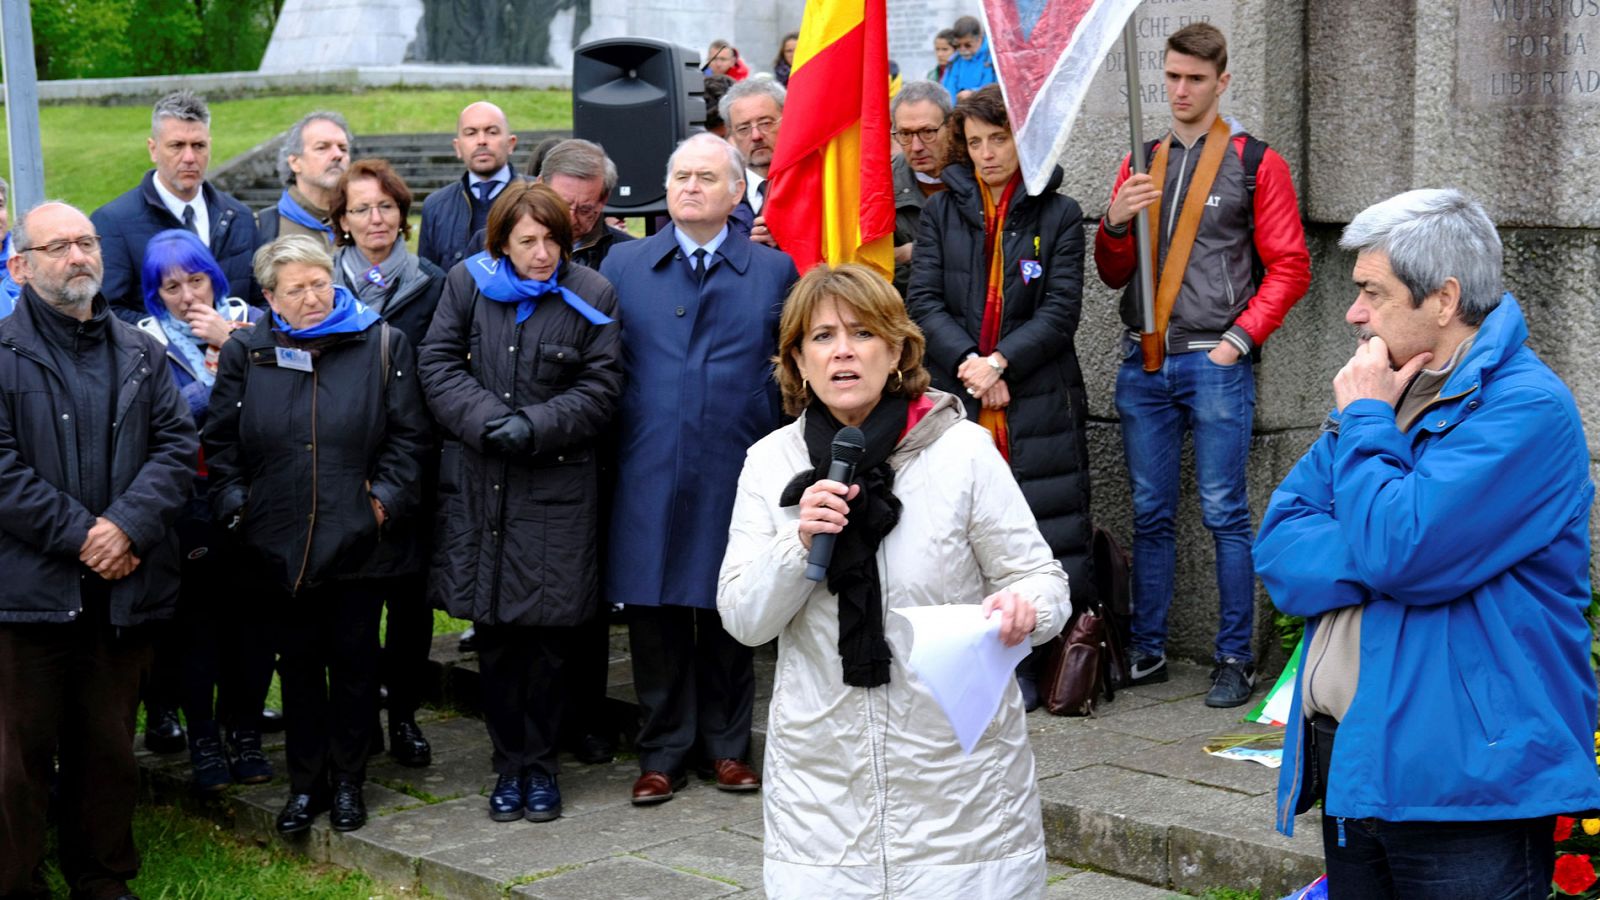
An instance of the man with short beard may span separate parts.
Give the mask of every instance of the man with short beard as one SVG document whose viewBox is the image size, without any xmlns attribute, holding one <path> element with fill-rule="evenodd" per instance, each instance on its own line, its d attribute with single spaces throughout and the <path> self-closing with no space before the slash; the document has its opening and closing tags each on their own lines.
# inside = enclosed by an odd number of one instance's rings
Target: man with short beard
<svg viewBox="0 0 1600 900">
<path fill-rule="evenodd" d="M 455 154 L 468 166 L 459 183 L 434 191 L 423 203 L 418 253 L 447 271 L 465 258 L 482 250 L 482 236 L 493 201 L 510 182 L 520 177 L 509 160 L 518 140 L 510 128 L 504 112 L 492 102 L 480 101 L 469 105 L 458 115 L 457 134 L 452 143 Z"/>
<path fill-rule="evenodd" d="M 56 817 L 61 872 L 73 897 L 125 898 L 140 865 L 130 826 L 140 780 L 132 749 L 140 675 L 152 657 L 150 623 L 172 616 L 178 587 L 178 548 L 171 525 L 189 499 L 198 445 L 195 429 L 156 341 L 110 314 L 101 287 L 100 239 L 87 216 L 65 203 L 51 202 L 31 210 L 17 225 L 7 271 L 24 288 L 13 314 L 0 322 L 0 553 L 0 797 L 0 897 L 48 897 L 41 873 L 52 777 L 57 781 Z"/>
<path fill-rule="evenodd" d="M 330 213 L 335 191 L 351 160 L 353 138 L 344 117 L 335 112 L 323 110 L 309 113 L 292 127 L 279 151 L 278 169 L 286 185 L 275 208 L 262 210 L 259 215 L 257 246 L 264 246 L 280 236 L 302 234 L 325 240 L 331 249 L 335 238 Z"/>
<path fill-rule="evenodd" d="M 249 299 L 252 294 L 251 258 L 257 245 L 255 216 L 241 201 L 217 189 L 205 179 L 211 155 L 210 114 L 205 100 L 185 90 L 163 96 L 153 107 L 147 147 L 153 167 L 136 186 L 93 212 L 92 220 L 103 241 L 99 253 L 105 267 L 101 290 L 113 305 L 113 311 L 132 323 L 147 315 L 141 277 L 145 249 L 149 239 L 162 230 L 181 228 L 192 231 L 211 252 L 237 295 Z"/>
</svg>

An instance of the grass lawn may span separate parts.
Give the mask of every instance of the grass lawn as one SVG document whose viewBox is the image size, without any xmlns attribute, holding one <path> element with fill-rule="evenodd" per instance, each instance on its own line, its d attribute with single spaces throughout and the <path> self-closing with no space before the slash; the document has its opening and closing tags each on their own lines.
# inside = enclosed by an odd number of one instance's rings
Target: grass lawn
<svg viewBox="0 0 1600 900">
<path fill-rule="evenodd" d="M 329 865 L 313 863 L 274 844 L 263 846 L 240 840 L 210 821 L 189 815 L 171 807 L 140 805 L 134 815 L 134 837 L 142 857 L 141 874 L 130 886 L 144 900 L 233 900 L 237 898 L 295 898 L 299 900 L 371 900 L 400 895 L 386 886 L 380 886 L 361 873 Z M 66 897 L 68 892 L 55 865 L 53 848 L 45 869 L 53 897 Z"/>
<path fill-rule="evenodd" d="M 353 93 L 285 95 L 211 103 L 213 148 L 211 161 L 213 168 L 285 130 L 309 110 L 332 109 L 346 116 L 358 140 L 362 134 L 453 131 L 458 111 L 475 100 L 487 99 L 503 107 L 514 130 L 561 129 L 571 128 L 571 94 L 565 90 L 438 91 L 406 90 L 378 90 Z M 150 165 L 146 142 L 150 125 L 149 106 L 50 105 L 40 108 L 40 127 L 48 198 L 65 200 L 89 212 L 133 186 Z M 0 172 L 9 177 L 9 156 L 5 142 L 0 139 Z M 0 135 L 6 125 L 0 117 Z"/>
</svg>

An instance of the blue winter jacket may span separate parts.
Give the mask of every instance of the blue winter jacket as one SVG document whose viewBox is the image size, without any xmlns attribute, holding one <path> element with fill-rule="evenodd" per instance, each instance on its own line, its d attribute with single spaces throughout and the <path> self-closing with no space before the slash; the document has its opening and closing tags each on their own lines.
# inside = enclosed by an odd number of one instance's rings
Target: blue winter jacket
<svg viewBox="0 0 1600 900">
<path fill-rule="evenodd" d="M 1308 644 L 1324 611 L 1363 603 L 1358 687 L 1335 741 L 1324 808 L 1328 815 L 1396 821 L 1464 821 L 1524 818 L 1600 808 L 1600 779 L 1595 764 L 1596 680 L 1589 663 L 1590 633 L 1583 614 L 1590 601 L 1588 521 L 1594 493 L 1583 426 L 1568 387 L 1528 348 L 1524 316 L 1509 292 L 1486 320 L 1434 403 L 1406 434 L 1396 429 L 1394 409 L 1379 400 L 1358 400 L 1330 417 L 1331 424 L 1272 495 L 1255 547 L 1256 569 L 1280 610 L 1307 617 Z M 1300 727 L 1290 726 L 1280 775 L 1277 828 L 1290 835 L 1306 765 Z M 1296 680 L 1290 723 L 1302 722 L 1300 680 Z"/>
<path fill-rule="evenodd" d="M 986 35 L 979 48 L 970 59 L 954 54 L 951 59 L 941 83 L 954 101 L 961 91 L 975 90 L 998 81 L 991 56 Z"/>
</svg>

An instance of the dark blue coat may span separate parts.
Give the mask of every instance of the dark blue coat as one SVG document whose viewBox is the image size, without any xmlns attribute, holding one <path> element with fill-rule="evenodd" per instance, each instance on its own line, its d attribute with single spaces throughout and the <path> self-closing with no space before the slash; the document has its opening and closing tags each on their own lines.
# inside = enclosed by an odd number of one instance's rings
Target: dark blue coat
<svg viewBox="0 0 1600 900">
<path fill-rule="evenodd" d="M 134 313 L 118 312 L 124 319 L 135 322 L 147 315 L 140 277 L 148 240 L 162 230 L 183 227 L 163 203 L 154 186 L 155 169 L 147 172 L 139 185 L 97 209 L 90 217 L 101 238 L 104 270 L 102 293 L 114 306 Z M 217 191 L 209 182 L 203 182 L 201 188 L 207 207 L 211 251 L 228 279 L 230 295 L 247 298 L 254 296 L 252 257 L 257 246 L 254 215 L 245 205 L 228 194 Z"/>
<path fill-rule="evenodd" d="M 747 448 L 779 424 L 780 406 L 772 371 L 782 302 L 799 275 L 788 255 L 751 242 L 734 228 L 719 249 L 702 289 L 697 286 L 671 224 L 653 237 L 613 246 L 600 271 L 617 289 L 622 322 L 623 364 L 626 379 L 618 415 L 618 465 L 605 596 L 615 602 L 646 606 L 671 605 L 715 609 L 716 581 L 726 544 L 737 484 Z M 784 480 L 794 473 L 773 473 Z"/>
<path fill-rule="evenodd" d="M 467 257 L 484 249 L 478 236 L 469 230 L 474 200 L 469 189 L 469 175 L 464 172 L 459 180 L 429 194 L 422 206 L 417 253 L 447 272 Z M 521 179 L 513 165 L 510 170 L 510 179 L 514 181 Z"/>
</svg>

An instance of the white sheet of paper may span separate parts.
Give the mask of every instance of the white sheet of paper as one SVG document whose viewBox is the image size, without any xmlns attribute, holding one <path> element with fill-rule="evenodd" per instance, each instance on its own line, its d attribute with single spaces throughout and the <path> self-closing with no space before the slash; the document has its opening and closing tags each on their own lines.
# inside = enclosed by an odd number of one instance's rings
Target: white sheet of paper
<svg viewBox="0 0 1600 900">
<path fill-rule="evenodd" d="M 893 609 L 911 623 L 914 643 L 906 666 L 928 687 L 953 726 L 963 751 L 969 754 L 997 711 L 1005 689 L 1014 676 L 1014 670 L 1031 649 L 1028 640 L 1008 648 L 999 640 L 1000 614 L 985 619 L 980 604 L 960 604 Z"/>
</svg>

